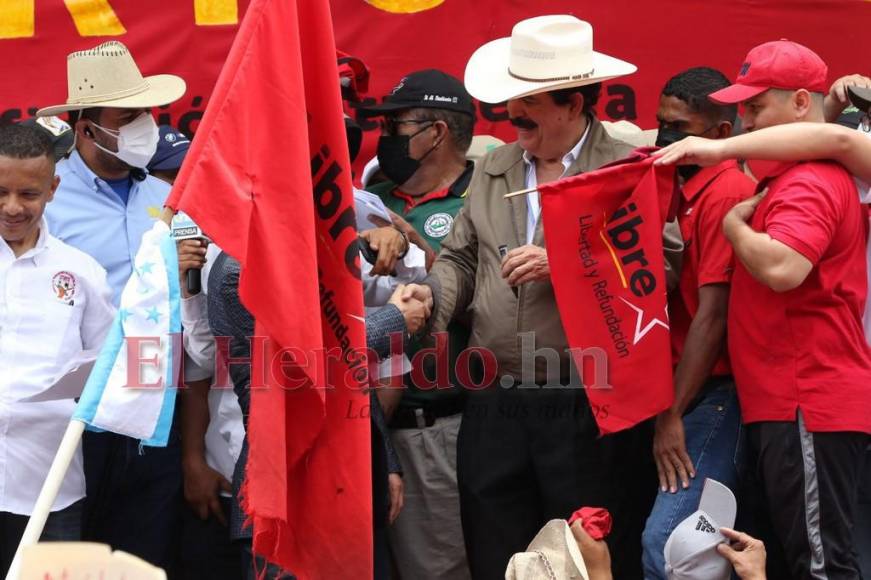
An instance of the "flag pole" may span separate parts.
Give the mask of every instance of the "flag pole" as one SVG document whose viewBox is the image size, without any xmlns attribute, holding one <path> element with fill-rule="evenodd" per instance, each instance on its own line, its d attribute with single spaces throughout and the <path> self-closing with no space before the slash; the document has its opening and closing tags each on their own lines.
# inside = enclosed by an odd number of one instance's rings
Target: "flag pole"
<svg viewBox="0 0 871 580">
<path fill-rule="evenodd" d="M 6 580 L 18 580 L 22 548 L 38 543 L 53 504 L 58 494 L 71 462 L 75 455 L 85 429 L 85 423 L 75 419 L 70 421 L 40 492 L 17 549 L 12 563 L 6 576 Z"/>
<path fill-rule="evenodd" d="M 526 195 L 537 191 L 539 189 L 536 187 L 528 188 L 508 193 L 503 196 L 504 199 L 512 198 L 517 196 Z"/>
<path fill-rule="evenodd" d="M 177 211 L 168 206 L 164 206 L 161 215 L 160 219 L 169 226 L 171 226 L 172 219 L 176 212 Z"/>
</svg>

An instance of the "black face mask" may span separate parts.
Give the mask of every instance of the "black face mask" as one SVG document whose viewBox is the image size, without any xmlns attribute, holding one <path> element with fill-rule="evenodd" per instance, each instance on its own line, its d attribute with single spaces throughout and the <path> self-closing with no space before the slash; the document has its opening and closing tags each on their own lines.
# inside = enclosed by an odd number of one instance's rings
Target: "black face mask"
<svg viewBox="0 0 871 580">
<path fill-rule="evenodd" d="M 674 129 L 666 128 L 660 128 L 657 134 L 657 138 L 655 143 L 656 147 L 665 147 L 682 140 L 687 137 L 695 135 Z M 677 169 L 678 174 L 686 181 L 700 171 L 701 167 L 697 165 L 679 165 Z"/>
<path fill-rule="evenodd" d="M 421 165 L 421 161 L 434 150 L 435 146 L 419 159 L 415 159 L 410 156 L 410 140 L 432 125 L 427 125 L 411 135 L 382 135 L 379 139 L 377 149 L 377 157 L 380 169 L 388 179 L 400 186 L 411 178 Z"/>
</svg>

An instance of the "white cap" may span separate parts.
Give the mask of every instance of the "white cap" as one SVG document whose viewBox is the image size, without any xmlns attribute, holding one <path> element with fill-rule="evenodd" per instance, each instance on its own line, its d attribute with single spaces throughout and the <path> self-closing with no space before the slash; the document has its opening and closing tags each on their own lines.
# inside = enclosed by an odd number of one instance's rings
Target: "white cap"
<svg viewBox="0 0 871 580">
<path fill-rule="evenodd" d="M 728 540 L 718 531 L 722 527 L 734 527 L 737 508 L 737 503 L 734 495 L 728 487 L 712 479 L 706 479 L 697 511 L 680 523 L 667 540 L 664 551 L 667 577 L 671 580 L 728 580 L 731 576 L 732 567 L 729 562 L 718 553 L 716 547 Z"/>
</svg>

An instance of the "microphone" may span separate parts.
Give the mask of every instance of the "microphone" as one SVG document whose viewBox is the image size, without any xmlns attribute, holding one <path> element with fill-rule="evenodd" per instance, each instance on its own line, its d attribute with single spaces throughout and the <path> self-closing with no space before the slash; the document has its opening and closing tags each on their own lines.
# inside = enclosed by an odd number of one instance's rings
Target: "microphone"
<svg viewBox="0 0 871 580">
<path fill-rule="evenodd" d="M 209 238 L 205 235 L 196 223 L 184 212 L 178 211 L 173 217 L 171 223 L 171 236 L 177 241 L 192 239 L 199 239 L 209 243 Z M 185 281 L 187 292 L 192 295 L 200 293 L 202 289 L 201 276 L 200 270 L 196 269 L 187 269 Z"/>
</svg>

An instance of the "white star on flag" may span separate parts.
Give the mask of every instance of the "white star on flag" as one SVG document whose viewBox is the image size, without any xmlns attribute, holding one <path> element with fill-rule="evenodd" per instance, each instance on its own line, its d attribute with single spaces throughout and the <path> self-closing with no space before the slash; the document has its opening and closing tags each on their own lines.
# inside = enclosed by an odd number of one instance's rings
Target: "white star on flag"
<svg viewBox="0 0 871 580">
<path fill-rule="evenodd" d="M 667 305 L 665 309 L 665 321 L 659 319 L 654 317 L 642 328 L 644 316 L 644 311 L 640 308 L 623 298 L 619 298 L 637 313 L 634 339 L 633 344 L 637 344 L 642 338 L 656 326 L 661 326 L 667 330 L 669 330 L 668 318 Z"/>
</svg>

